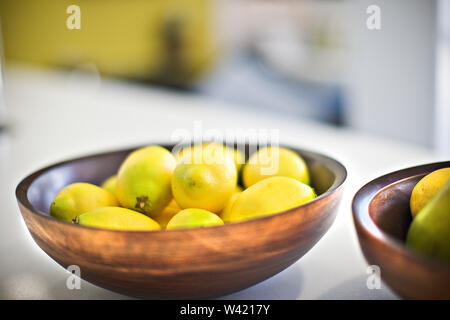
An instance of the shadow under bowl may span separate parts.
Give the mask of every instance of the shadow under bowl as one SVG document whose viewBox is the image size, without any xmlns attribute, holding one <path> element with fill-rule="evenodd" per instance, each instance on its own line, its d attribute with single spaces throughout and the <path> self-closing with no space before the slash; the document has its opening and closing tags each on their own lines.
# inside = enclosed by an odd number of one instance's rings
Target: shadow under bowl
<svg viewBox="0 0 450 320">
<path fill-rule="evenodd" d="M 213 227 L 164 231 L 121 231 L 84 227 L 55 219 L 48 215 L 50 204 L 57 192 L 67 185 L 76 182 L 87 182 L 99 184 L 106 178 L 115 173 L 126 156 L 135 148 L 84 157 L 59 163 L 35 172 L 21 181 L 16 190 L 19 207 L 25 222 L 34 240 L 48 255 L 65 268 L 71 265 L 79 266 L 84 280 L 119 293 L 142 298 L 186 298 L 190 299 L 218 297 L 249 287 L 276 274 L 295 262 L 313 247 L 331 226 L 335 218 L 346 175 L 346 168 L 335 160 L 318 153 L 291 148 L 303 156 L 310 169 L 312 184 L 319 195 L 316 199 L 306 204 L 278 214 L 242 222 Z M 170 150 L 173 145 L 163 145 Z"/>
<path fill-rule="evenodd" d="M 410 197 L 413 189 L 417 182 L 426 175 L 441 168 L 450 167 L 450 161 L 413 167 L 387 174 L 368 183 L 357 192 L 352 202 L 353 217 L 361 249 L 369 264 L 379 266 L 381 273 L 381 279 L 391 288 L 402 297 L 409 299 L 450 299 L 450 266 L 428 257 L 415 252 L 405 246 L 406 237 L 412 218 L 410 210 Z"/>
</svg>

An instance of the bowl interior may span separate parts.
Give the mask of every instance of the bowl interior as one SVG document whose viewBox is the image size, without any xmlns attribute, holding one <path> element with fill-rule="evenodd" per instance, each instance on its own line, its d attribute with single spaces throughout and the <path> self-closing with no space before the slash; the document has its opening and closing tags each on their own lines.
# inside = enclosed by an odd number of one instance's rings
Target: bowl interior
<svg viewBox="0 0 450 320">
<path fill-rule="evenodd" d="M 410 208 L 410 198 L 413 188 L 417 183 L 425 174 L 403 179 L 388 186 L 379 191 L 372 199 L 369 205 L 369 215 L 377 226 L 379 228 L 385 233 L 402 242 L 406 240 L 407 231 L 412 220 Z"/>
<path fill-rule="evenodd" d="M 41 170 L 30 176 L 31 182 L 27 191 L 27 197 L 30 205 L 41 214 L 48 215 L 50 205 L 53 199 L 58 192 L 67 185 L 76 182 L 87 182 L 99 185 L 108 177 L 116 173 L 120 165 L 129 153 L 137 148 L 85 157 L 61 163 Z M 291 148 L 304 158 L 310 171 L 311 185 L 319 196 L 342 184 L 346 176 L 346 171 L 344 167 L 336 161 L 330 158 L 313 152 Z M 246 145 L 244 150 L 246 157 L 252 152 L 252 148 Z M 162 145 L 171 151 L 174 145 Z"/>
</svg>

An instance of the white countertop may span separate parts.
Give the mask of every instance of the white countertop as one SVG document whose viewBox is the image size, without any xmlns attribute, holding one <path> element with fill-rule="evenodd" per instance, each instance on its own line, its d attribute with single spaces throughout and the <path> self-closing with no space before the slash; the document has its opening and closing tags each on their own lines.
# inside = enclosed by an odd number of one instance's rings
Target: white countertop
<svg viewBox="0 0 450 320">
<path fill-rule="evenodd" d="M 67 273 L 35 244 L 25 226 L 16 203 L 14 191 L 19 181 L 30 173 L 44 166 L 73 157 L 154 142 L 170 142 L 172 132 L 179 127 L 193 132 L 194 121 L 202 120 L 203 129 L 214 128 L 221 130 L 233 128 L 279 129 L 281 143 L 319 151 L 336 158 L 347 167 L 348 175 L 344 194 L 335 223 L 314 248 L 292 266 L 272 278 L 247 289 L 225 297 L 231 299 L 393 299 L 397 296 L 383 284 L 380 290 L 369 290 L 366 285 L 367 265 L 358 245 L 352 220 L 350 206 L 352 197 L 361 186 L 377 176 L 405 167 L 442 160 L 425 148 L 371 136 L 347 129 L 341 129 L 273 114 L 265 114 L 237 106 L 230 106 L 198 96 L 116 81 L 87 78 L 77 74 L 52 73 L 15 67 L 8 69 L 4 76 L 8 121 L 8 128 L 0 134 L 0 298 L 7 299 L 27 298 L 36 299 L 121 299 L 126 297 L 82 281 L 81 290 L 68 290 L 66 286 Z"/>
</svg>

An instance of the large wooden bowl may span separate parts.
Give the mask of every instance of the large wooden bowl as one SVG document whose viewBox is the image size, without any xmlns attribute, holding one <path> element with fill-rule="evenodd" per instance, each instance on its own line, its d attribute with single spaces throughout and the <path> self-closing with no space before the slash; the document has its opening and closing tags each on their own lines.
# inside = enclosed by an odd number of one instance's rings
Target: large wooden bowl
<svg viewBox="0 0 450 320">
<path fill-rule="evenodd" d="M 409 202 L 412 190 L 418 181 L 427 174 L 438 169 L 450 166 L 450 161 L 414 167 L 391 173 L 376 179 L 367 184 L 356 193 L 352 203 L 354 221 L 362 251 L 369 264 L 379 266 L 382 280 L 402 297 L 410 299 L 450 299 L 450 267 L 431 258 L 420 255 L 412 251 L 405 246 L 406 235 L 412 219 L 410 209 Z"/>
<path fill-rule="evenodd" d="M 314 246 L 333 223 L 346 175 L 346 169 L 339 162 L 317 153 L 300 150 L 295 150 L 304 157 L 311 171 L 312 184 L 320 195 L 312 202 L 282 213 L 249 221 L 214 227 L 165 231 L 117 231 L 85 227 L 57 220 L 47 214 L 52 199 L 59 190 L 70 183 L 81 181 L 99 184 L 103 180 L 116 172 L 120 164 L 133 149 L 100 154 L 62 162 L 38 171 L 25 178 L 17 187 L 16 194 L 20 210 L 33 239 L 52 258 L 65 268 L 71 265 L 78 265 L 81 270 L 81 277 L 92 283 L 119 293 L 142 298 L 204 298 L 215 297 L 231 293 L 253 285 L 278 273 L 296 261 Z"/>
</svg>

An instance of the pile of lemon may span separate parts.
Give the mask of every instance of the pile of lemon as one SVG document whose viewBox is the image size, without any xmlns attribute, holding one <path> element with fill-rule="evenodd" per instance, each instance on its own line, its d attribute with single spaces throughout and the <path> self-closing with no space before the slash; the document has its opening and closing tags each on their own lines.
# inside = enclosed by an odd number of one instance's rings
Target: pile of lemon
<svg viewBox="0 0 450 320">
<path fill-rule="evenodd" d="M 56 195 L 50 206 L 50 215 L 56 218 L 86 226 L 120 230 L 150 230 L 206 227 L 241 221 L 278 213 L 296 207 L 317 197 L 310 184 L 310 175 L 307 165 L 302 157 L 289 149 L 280 147 L 264 147 L 253 153 L 246 162 L 243 153 L 237 149 L 216 143 L 205 143 L 183 148 L 173 153 L 161 146 L 153 145 L 136 150 L 128 155 L 121 165 L 116 175 L 109 178 L 100 186 L 87 183 L 75 183 L 67 186 Z"/>
</svg>

